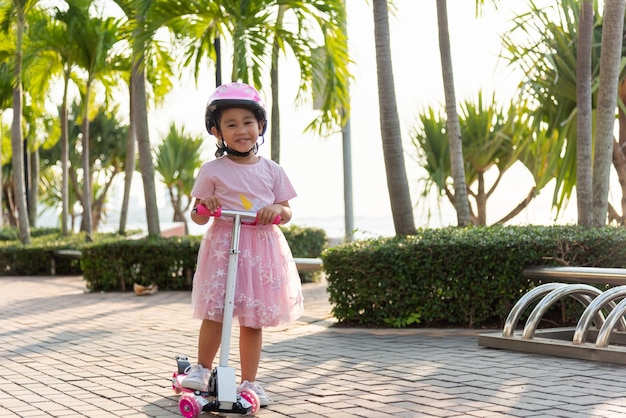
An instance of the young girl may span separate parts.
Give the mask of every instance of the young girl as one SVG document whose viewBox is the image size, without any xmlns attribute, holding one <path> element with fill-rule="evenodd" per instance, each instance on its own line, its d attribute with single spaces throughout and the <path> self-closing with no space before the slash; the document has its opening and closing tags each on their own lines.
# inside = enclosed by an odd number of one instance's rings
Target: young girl
<svg viewBox="0 0 626 418">
<path fill-rule="evenodd" d="M 209 99 L 205 115 L 207 131 L 217 138 L 216 159 L 202 165 L 190 195 L 195 199 L 191 219 L 198 224 L 206 224 L 211 218 L 197 214 L 197 205 L 203 205 L 213 212 L 220 207 L 257 213 L 257 225 L 241 225 L 234 311 L 240 326 L 239 346 L 241 366 L 241 389 L 248 388 L 254 390 L 259 396 L 261 406 L 267 406 L 272 401 L 256 381 L 262 346 L 262 328 L 296 320 L 304 312 L 300 280 L 290 249 L 280 228 L 272 223 L 278 215 L 283 223 L 288 222 L 293 215 L 288 201 L 296 196 L 296 192 L 282 168 L 273 161 L 257 156 L 259 137 L 263 138 L 267 125 L 266 112 L 257 89 L 245 84 L 235 82 L 218 87 Z M 202 320 L 199 334 L 198 351 L 198 364 L 191 367 L 181 386 L 197 390 L 205 390 L 214 359 L 221 343 L 221 333 L 232 228 L 232 219 L 212 218 L 199 249 L 196 272 L 193 280 L 192 303 L 195 318 Z"/>
</svg>

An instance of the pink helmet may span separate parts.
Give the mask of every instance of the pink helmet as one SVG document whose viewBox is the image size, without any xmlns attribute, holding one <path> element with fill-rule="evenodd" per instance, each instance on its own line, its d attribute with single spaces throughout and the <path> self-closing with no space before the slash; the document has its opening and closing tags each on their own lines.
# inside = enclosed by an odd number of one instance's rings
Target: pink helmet
<svg viewBox="0 0 626 418">
<path fill-rule="evenodd" d="M 216 114 L 218 110 L 234 107 L 243 107 L 252 110 L 256 115 L 258 120 L 263 122 L 262 136 L 265 132 L 267 127 L 267 117 L 265 108 L 259 93 L 255 88 L 247 84 L 238 82 L 232 82 L 230 83 L 221 85 L 210 95 L 205 112 L 205 122 L 208 132 L 211 133 L 211 128 L 217 125 L 217 121 Z"/>
</svg>

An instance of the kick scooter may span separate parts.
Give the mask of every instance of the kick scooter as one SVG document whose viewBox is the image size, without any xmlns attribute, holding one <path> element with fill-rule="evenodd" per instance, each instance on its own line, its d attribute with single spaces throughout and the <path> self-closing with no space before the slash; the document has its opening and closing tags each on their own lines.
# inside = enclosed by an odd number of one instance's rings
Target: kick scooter
<svg viewBox="0 0 626 418">
<path fill-rule="evenodd" d="M 228 366 L 232 326 L 238 257 L 239 238 L 242 221 L 252 225 L 256 224 L 256 213 L 218 209 L 214 212 L 210 212 L 204 205 L 197 205 L 197 213 L 204 216 L 220 217 L 224 216 L 233 218 L 233 225 L 226 286 L 225 303 L 223 318 L 219 365 L 211 371 L 207 391 L 196 391 L 182 387 L 182 382 L 186 376 L 185 371 L 190 364 L 186 355 L 176 355 L 177 369 L 174 373 L 172 380 L 172 386 L 175 393 L 182 394 L 179 400 L 179 409 L 184 418 L 197 418 L 202 411 L 208 411 L 234 413 L 249 415 L 256 413 L 260 406 L 259 398 L 253 390 L 245 389 L 237 394 L 236 369 Z M 279 224 L 281 219 L 279 215 L 274 219 L 273 224 Z M 214 396 L 215 400 L 208 400 Z"/>
</svg>

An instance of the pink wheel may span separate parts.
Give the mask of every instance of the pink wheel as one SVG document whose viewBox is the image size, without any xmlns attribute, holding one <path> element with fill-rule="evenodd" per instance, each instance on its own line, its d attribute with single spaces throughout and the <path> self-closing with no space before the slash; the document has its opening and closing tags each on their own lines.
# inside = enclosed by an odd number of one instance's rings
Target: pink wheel
<svg viewBox="0 0 626 418">
<path fill-rule="evenodd" d="M 260 408 L 260 401 L 257 394 L 253 391 L 248 389 L 245 389 L 238 393 L 242 398 L 249 402 L 252 406 L 251 405 L 250 415 L 254 415 Z"/>
<path fill-rule="evenodd" d="M 183 417 L 188 418 L 197 418 L 202 411 L 200 405 L 194 395 L 190 394 L 183 394 L 179 400 L 179 409 Z"/>
</svg>

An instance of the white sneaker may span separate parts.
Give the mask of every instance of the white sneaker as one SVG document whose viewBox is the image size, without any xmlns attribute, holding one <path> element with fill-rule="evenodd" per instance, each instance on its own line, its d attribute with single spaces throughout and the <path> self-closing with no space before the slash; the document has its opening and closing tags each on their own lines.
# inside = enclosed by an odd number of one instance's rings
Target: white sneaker
<svg viewBox="0 0 626 418">
<path fill-rule="evenodd" d="M 181 386 L 184 388 L 201 391 L 207 391 L 208 387 L 209 375 L 210 375 L 209 370 L 205 368 L 200 364 L 196 364 L 188 367 L 185 371 L 186 376 L 181 383 Z"/>
<path fill-rule="evenodd" d="M 237 391 L 240 392 L 245 389 L 253 390 L 257 395 L 259 399 L 261 407 L 266 406 L 273 402 L 271 398 L 267 395 L 262 387 L 258 384 L 254 382 L 250 382 L 245 379 L 238 387 Z"/>
</svg>

